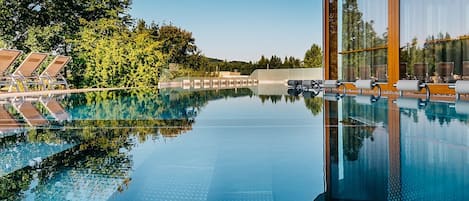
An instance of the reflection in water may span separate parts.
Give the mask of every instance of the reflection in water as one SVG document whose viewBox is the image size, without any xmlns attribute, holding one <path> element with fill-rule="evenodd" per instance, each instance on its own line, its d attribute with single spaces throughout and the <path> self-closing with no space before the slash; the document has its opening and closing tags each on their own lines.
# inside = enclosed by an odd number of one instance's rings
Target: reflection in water
<svg viewBox="0 0 469 201">
<path fill-rule="evenodd" d="M 9 101 L 2 105 L 1 115 L 2 133 L 0 137 L 0 199 L 15 200 L 20 199 L 53 200 L 106 200 L 118 192 L 125 192 L 132 183 L 131 175 L 133 168 L 142 163 L 138 154 L 134 155 L 139 149 L 138 145 L 148 141 L 159 141 L 163 143 L 191 130 L 197 116 L 210 101 L 224 99 L 231 97 L 253 97 L 253 92 L 248 89 L 224 90 L 214 91 L 183 92 L 165 91 L 154 92 L 142 91 L 110 91 L 68 95 L 64 97 L 49 97 L 27 98 L 15 101 Z M 260 96 L 262 102 L 269 101 L 273 103 L 283 101 L 292 103 L 303 100 L 297 97 L 277 95 L 275 96 Z M 314 99 L 305 99 L 305 105 L 315 115 L 321 113 L 322 101 L 319 97 Z"/>
<path fill-rule="evenodd" d="M 325 118 L 332 119 L 325 126 L 326 148 L 326 192 L 316 200 L 467 200 L 469 196 L 466 190 L 469 186 L 469 175 L 467 169 L 469 162 L 469 138 L 468 115 L 461 106 L 467 106 L 467 103 L 451 103 L 429 102 L 421 107 L 417 99 L 407 101 L 408 105 L 394 100 L 383 99 L 371 104 L 356 103 L 352 97 L 346 97 L 340 101 L 325 101 Z M 338 121 L 332 121 L 336 117 Z"/>
<path fill-rule="evenodd" d="M 388 111 L 386 105 L 387 99 L 381 99 L 373 103 L 367 104 L 359 104 L 351 97 L 346 97 L 339 102 L 333 101 L 326 101 L 329 113 L 326 113 L 326 118 L 338 118 L 337 124 L 330 124 L 325 126 L 326 138 L 326 153 L 327 170 L 326 171 L 327 191 L 324 199 L 353 200 L 384 200 L 386 196 L 386 189 L 388 173 L 388 158 L 386 155 L 388 151 L 387 139 L 388 125 L 387 117 Z"/>
</svg>

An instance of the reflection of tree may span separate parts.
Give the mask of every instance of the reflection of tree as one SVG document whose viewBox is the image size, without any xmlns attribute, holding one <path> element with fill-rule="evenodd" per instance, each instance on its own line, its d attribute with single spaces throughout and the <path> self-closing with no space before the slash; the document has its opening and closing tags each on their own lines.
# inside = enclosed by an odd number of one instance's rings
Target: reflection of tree
<svg viewBox="0 0 469 201">
<path fill-rule="evenodd" d="M 439 102 L 429 102 L 425 108 L 425 115 L 428 121 L 431 122 L 438 122 L 441 126 L 445 124 L 448 125 L 454 120 L 458 120 L 460 122 L 467 123 L 468 121 L 468 115 L 466 114 L 461 114 L 457 113 L 454 107 L 449 107 L 447 103 Z"/>
<path fill-rule="evenodd" d="M 285 96 L 285 102 L 288 103 L 288 102 L 293 103 L 300 100 L 300 97 L 296 95 L 297 96 L 291 95 L 287 95 L 289 96 Z M 297 91 L 296 89 L 295 91 Z"/>
<path fill-rule="evenodd" d="M 273 103 L 275 104 L 280 101 L 281 101 L 282 97 L 282 95 L 259 95 L 259 97 L 262 103 L 266 103 L 265 102 L 270 100 L 272 104 Z"/>
<path fill-rule="evenodd" d="M 452 108 L 448 107 L 449 106 L 445 103 L 431 103 L 433 104 L 428 104 L 426 108 L 425 109 L 425 114 L 427 118 L 428 121 L 432 122 L 437 121 L 441 125 L 445 124 L 449 124 L 451 122 L 452 118 L 451 114 Z"/>
<path fill-rule="evenodd" d="M 358 159 L 360 149 L 363 145 L 365 139 L 369 139 L 373 142 L 373 133 L 377 126 L 383 124 L 384 128 L 388 122 L 388 117 L 387 100 L 379 100 L 371 105 L 363 104 L 359 104 L 355 101 L 353 97 L 347 97 L 343 99 L 343 122 L 342 120 L 343 128 L 343 143 L 344 153 L 349 161 L 353 161 Z"/>
<path fill-rule="evenodd" d="M 342 121 L 344 128 L 343 143 L 344 153 L 348 161 L 354 161 L 358 159 L 359 153 L 365 139 L 370 138 L 373 140 L 373 133 L 376 127 L 364 124 L 363 123 L 353 119 L 347 119 Z"/>
<path fill-rule="evenodd" d="M 318 97 L 313 97 L 315 98 L 304 98 L 304 103 L 307 109 L 309 109 L 312 113 L 315 116 L 321 113 L 322 111 L 323 99 Z M 274 104 L 282 100 L 282 96 L 280 95 L 259 95 L 259 99 L 260 98 L 262 103 L 264 103 L 269 100 Z M 294 103 L 301 100 L 302 99 L 298 96 L 294 96 L 287 95 L 283 96 L 285 103 Z"/>
<path fill-rule="evenodd" d="M 366 69 L 360 69 L 366 66 L 387 64 L 387 52 L 385 51 L 387 43 L 387 32 L 384 32 L 380 37 L 374 28 L 374 20 L 366 21 L 363 18 L 363 14 L 360 10 L 359 5 L 357 0 L 344 0 L 342 7 L 342 52 L 343 57 L 342 62 L 342 67 L 351 68 L 355 69 L 360 67 L 359 71 L 364 70 L 365 74 L 368 74 L 372 72 L 366 72 Z M 353 73 L 349 71 L 344 73 Z M 357 70 L 353 70 L 355 74 Z"/>
<path fill-rule="evenodd" d="M 322 111 L 323 99 L 318 97 L 314 97 L 316 98 L 312 98 L 304 99 L 305 105 L 312 113 L 315 116 L 321 113 Z"/>
<path fill-rule="evenodd" d="M 16 197 L 18 192 L 27 190 L 29 186 L 33 179 L 32 172 L 28 169 L 22 169 L 24 170 L 19 170 L 13 173 L 0 178 L 0 199 L 5 200 L 18 200 Z"/>
<path fill-rule="evenodd" d="M 410 118 L 412 118 L 412 119 L 414 123 L 418 123 L 418 117 L 417 110 L 415 109 L 407 109 L 401 108 L 400 111 L 401 114 L 406 116 Z"/>
<path fill-rule="evenodd" d="M 415 37 L 401 49 L 400 61 L 407 64 L 407 72 L 413 74 L 413 69 L 415 64 L 420 63 L 428 64 L 428 72 L 431 77 L 435 71 L 437 62 L 454 62 L 454 73 L 461 75 L 462 73 L 462 61 L 466 61 L 469 60 L 469 54 L 464 54 L 469 46 L 467 36 L 463 36 L 452 38 L 449 33 L 440 33 L 436 35 L 431 35 L 426 38 L 424 44 L 418 44 L 419 39 Z"/>
</svg>

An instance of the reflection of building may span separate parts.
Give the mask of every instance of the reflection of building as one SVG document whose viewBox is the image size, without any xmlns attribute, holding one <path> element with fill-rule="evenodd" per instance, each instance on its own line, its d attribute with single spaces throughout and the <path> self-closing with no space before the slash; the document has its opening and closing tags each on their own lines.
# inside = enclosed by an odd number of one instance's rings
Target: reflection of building
<svg viewBox="0 0 469 201">
<path fill-rule="evenodd" d="M 430 84 L 430 90 L 448 93 L 453 92 L 446 87 L 435 83 L 450 83 L 460 79 L 469 79 L 469 30 L 468 23 L 469 15 L 467 11 L 469 4 L 468 0 L 440 1 L 414 0 L 324 0 L 324 36 L 325 68 L 324 73 L 325 79 L 337 79 L 345 81 L 354 81 L 358 79 L 374 79 L 383 83 L 385 89 L 393 90 L 392 84 L 401 79 L 417 79 Z"/>
<path fill-rule="evenodd" d="M 424 108 L 399 108 L 392 99 L 382 99 L 370 105 L 361 104 L 346 96 L 342 101 L 325 101 L 325 130 L 326 192 L 316 200 L 467 200 L 469 196 L 466 189 L 469 189 L 469 176 L 467 169 L 469 165 L 469 131 L 467 115 L 457 114 L 450 103 L 430 103 Z M 442 124 L 440 118 L 446 119 Z"/>
</svg>

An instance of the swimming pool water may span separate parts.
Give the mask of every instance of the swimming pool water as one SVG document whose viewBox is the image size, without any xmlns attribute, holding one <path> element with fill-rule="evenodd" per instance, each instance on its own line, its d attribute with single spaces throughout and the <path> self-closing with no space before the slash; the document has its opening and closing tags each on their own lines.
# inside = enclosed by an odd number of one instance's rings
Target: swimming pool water
<svg viewBox="0 0 469 201">
<path fill-rule="evenodd" d="M 467 200 L 469 196 L 467 190 L 469 186 L 469 134 L 467 106 L 467 102 L 429 102 L 416 99 L 399 97 L 395 100 L 383 98 L 375 102 L 362 100 L 369 97 L 356 96 L 358 97 L 346 97 L 339 101 L 327 101 L 325 117 L 331 120 L 325 127 L 326 145 L 326 171 L 327 189 L 324 197 L 333 200 Z"/>
<path fill-rule="evenodd" d="M 0 130 L 0 199 L 15 200 L 218 200 L 283 200 L 287 201 L 320 200 L 468 200 L 469 174 L 469 104 L 465 102 L 426 102 L 418 99 L 402 98 L 394 99 L 383 97 L 376 101 L 366 96 L 348 96 L 340 99 L 325 97 L 306 98 L 284 95 L 257 95 L 246 88 L 211 91 L 186 91 L 170 90 L 152 91 L 126 90 L 73 94 L 62 97 L 34 97 L 1 105 L 6 114 L 2 116 Z M 40 118 L 20 109 L 21 101 L 31 103 L 48 123 L 34 127 L 28 126 L 28 118 Z M 59 105 L 52 106 L 55 100 Z"/>
<path fill-rule="evenodd" d="M 32 103 L 50 121 L 49 125 L 33 129 L 29 127 L 27 132 L 2 139 L 2 153 L 7 156 L 0 158 L 1 168 L 9 171 L 0 179 L 2 198 L 33 200 L 293 200 L 311 200 L 323 191 L 323 163 L 322 100 L 305 101 L 300 98 L 279 96 L 256 96 L 248 89 L 200 92 L 153 92 L 121 91 L 73 94 L 59 100 L 70 120 L 59 123 L 46 110 L 45 106 L 36 101 Z M 7 103 L 3 105 L 20 121 L 24 120 Z M 12 157 L 21 158 L 22 166 L 12 165 Z M 45 149 L 35 144 L 44 144 Z"/>
</svg>

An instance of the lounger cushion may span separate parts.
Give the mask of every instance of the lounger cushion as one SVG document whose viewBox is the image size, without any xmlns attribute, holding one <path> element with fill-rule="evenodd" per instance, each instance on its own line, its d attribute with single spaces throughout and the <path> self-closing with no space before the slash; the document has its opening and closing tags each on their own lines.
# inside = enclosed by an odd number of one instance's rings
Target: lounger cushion
<svg viewBox="0 0 469 201">
<path fill-rule="evenodd" d="M 361 89 L 371 89 L 373 88 L 373 84 L 374 84 L 373 80 L 357 80 L 354 84 L 356 88 Z"/>
<path fill-rule="evenodd" d="M 421 89 L 420 84 L 422 83 L 418 80 L 399 80 L 396 85 L 396 88 L 400 91 L 420 91 Z"/>
<path fill-rule="evenodd" d="M 467 80 L 458 80 L 457 82 L 456 80 L 455 87 L 455 92 L 460 94 L 464 94 L 469 93 L 469 81 Z"/>
</svg>

